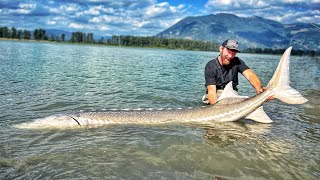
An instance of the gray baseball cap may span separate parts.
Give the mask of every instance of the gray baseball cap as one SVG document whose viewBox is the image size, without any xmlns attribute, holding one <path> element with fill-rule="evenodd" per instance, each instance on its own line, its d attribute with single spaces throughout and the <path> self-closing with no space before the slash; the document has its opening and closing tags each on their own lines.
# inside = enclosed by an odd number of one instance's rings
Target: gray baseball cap
<svg viewBox="0 0 320 180">
<path fill-rule="evenodd" d="M 238 48 L 238 42 L 236 40 L 228 39 L 229 40 L 225 40 L 222 44 L 222 46 L 223 46 L 231 50 L 236 50 L 234 51 L 240 52 Z"/>
</svg>

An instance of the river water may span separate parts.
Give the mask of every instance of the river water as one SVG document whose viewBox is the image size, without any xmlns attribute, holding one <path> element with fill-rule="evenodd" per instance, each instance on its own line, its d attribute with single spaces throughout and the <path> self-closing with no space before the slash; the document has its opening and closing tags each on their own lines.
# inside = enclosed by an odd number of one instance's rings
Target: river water
<svg viewBox="0 0 320 180">
<path fill-rule="evenodd" d="M 164 126 L 130 125 L 103 126 L 95 128 L 89 128 L 62 130 L 23 130 L 14 128 L 13 125 L 56 114 L 84 111 L 93 111 L 111 109 L 162 108 L 182 108 L 202 106 L 201 98 L 205 90 L 203 72 L 205 64 L 211 59 L 217 56 L 217 52 L 207 52 L 98 46 L 10 41 L 0 41 L 0 179 L 318 179 L 320 175 L 320 94 L 319 90 L 320 70 L 320 57 L 291 57 L 291 85 L 310 101 L 303 105 L 287 105 L 275 99 L 264 104 L 265 111 L 274 122 L 270 124 L 261 124 L 247 120 L 225 123 L 215 123 L 208 125 L 168 125 Z M 259 76 L 264 86 L 268 83 L 280 59 L 280 55 L 256 55 L 239 53 L 238 56 L 244 60 Z M 253 96 L 255 91 L 240 74 L 239 94 Z"/>
</svg>

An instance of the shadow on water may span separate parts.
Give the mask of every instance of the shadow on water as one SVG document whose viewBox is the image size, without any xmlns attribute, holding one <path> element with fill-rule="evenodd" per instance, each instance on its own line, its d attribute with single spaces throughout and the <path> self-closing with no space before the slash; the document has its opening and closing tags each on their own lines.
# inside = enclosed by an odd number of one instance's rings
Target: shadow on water
<svg viewBox="0 0 320 180">
<path fill-rule="evenodd" d="M 308 100 L 308 101 L 304 106 L 304 114 L 300 117 L 304 120 L 310 123 L 315 123 L 320 124 L 320 92 L 319 90 L 311 89 L 307 91 L 305 96 Z"/>
<path fill-rule="evenodd" d="M 94 128 L 67 130 L 69 131 L 57 130 L 33 131 L 17 131 L 14 139 L 4 143 L 7 147 L 1 153 L 0 165 L 3 170 L 2 174 L 9 179 L 44 178 L 48 177 L 61 179 L 73 177 L 78 178 L 85 178 L 138 179 L 150 179 L 154 178 L 159 179 L 165 177 L 169 179 L 226 179 L 238 177 L 254 178 L 259 177 L 272 177 L 277 179 L 299 177 L 304 176 L 286 171 L 299 168 L 296 164 L 288 163 L 291 153 L 295 151 L 294 145 L 285 140 L 270 138 L 271 124 L 260 124 L 245 120 L 237 122 L 230 122 L 206 124 L 153 126 L 140 125 L 103 126 Z M 262 172 L 261 167 L 265 168 Z"/>
<path fill-rule="evenodd" d="M 220 147 L 224 147 L 230 145 L 232 145 L 237 142 L 243 142 L 257 138 L 257 136 L 262 135 L 267 135 L 267 134 L 270 130 L 271 125 L 269 124 L 265 124 L 249 123 L 244 120 L 243 121 L 233 122 L 224 122 L 211 124 L 205 127 L 203 127 L 206 133 L 202 136 L 206 139 L 206 143 L 213 145 L 216 145 Z"/>
<path fill-rule="evenodd" d="M 308 101 L 303 107 L 303 113 L 299 114 L 301 122 L 301 123 L 297 124 L 299 131 L 295 131 L 294 134 L 297 137 L 305 141 L 312 143 L 318 144 L 320 141 L 320 101 L 319 96 L 320 98 L 320 94 L 319 90 L 309 89 L 311 90 L 306 91 L 306 96 L 305 96 L 308 100 Z"/>
<path fill-rule="evenodd" d="M 76 111 L 113 108 L 118 109 L 191 107 L 200 106 L 200 97 L 204 94 L 203 69 L 208 61 L 212 57 L 212 53 L 163 50 L 114 48 L 65 45 L 61 46 L 35 43 L 16 43 L 0 42 L 5 47 L 9 47 L 8 51 L 0 52 L 0 81 L 2 85 L 0 89 L 0 127 L 0 179 L 220 179 L 315 179 L 320 176 L 319 128 L 319 59 L 307 57 L 292 57 L 291 80 L 295 88 L 310 100 L 307 104 L 299 106 L 290 106 L 276 101 L 264 104 L 266 112 L 274 122 L 270 125 L 244 120 L 237 122 L 189 125 L 176 124 L 163 126 L 137 126 L 133 125 L 111 126 L 69 130 L 52 130 L 32 131 L 13 129 L 12 125 L 56 114 Z M 260 76 L 264 85 L 269 81 L 280 57 L 276 56 L 243 54 L 245 60 Z M 241 91 L 250 94 L 252 89 L 245 79 L 240 79 Z M 65 53 L 69 56 L 59 56 Z"/>
</svg>

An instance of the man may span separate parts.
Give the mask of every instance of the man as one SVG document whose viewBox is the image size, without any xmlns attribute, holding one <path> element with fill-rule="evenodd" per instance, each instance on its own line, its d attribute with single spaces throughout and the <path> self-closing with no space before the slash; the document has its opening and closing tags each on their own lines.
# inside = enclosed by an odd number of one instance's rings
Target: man
<svg viewBox="0 0 320 180">
<path fill-rule="evenodd" d="M 238 48 L 238 42 L 234 40 L 228 39 L 222 43 L 222 44 L 219 48 L 220 54 L 217 58 L 212 60 L 208 62 L 205 68 L 205 79 L 207 90 L 207 95 L 204 95 L 203 102 L 207 104 L 213 104 L 217 101 L 218 97 L 222 92 L 225 86 L 231 81 L 233 82 L 233 89 L 237 92 L 238 78 L 238 73 L 241 73 L 250 83 L 254 88 L 257 94 L 259 94 L 265 90 L 261 86 L 261 82 L 257 76 L 240 58 L 236 57 L 236 53 L 240 52 Z"/>
</svg>

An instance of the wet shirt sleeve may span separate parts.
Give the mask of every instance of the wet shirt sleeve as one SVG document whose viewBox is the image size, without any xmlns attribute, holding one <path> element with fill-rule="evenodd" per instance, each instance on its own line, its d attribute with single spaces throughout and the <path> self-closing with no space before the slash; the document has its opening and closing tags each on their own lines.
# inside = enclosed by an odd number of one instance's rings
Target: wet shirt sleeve
<svg viewBox="0 0 320 180">
<path fill-rule="evenodd" d="M 238 69 L 239 72 L 242 73 L 246 70 L 249 69 L 250 69 L 239 57 L 238 60 L 239 61 L 237 65 Z"/>
<path fill-rule="evenodd" d="M 217 81 L 216 71 L 214 67 L 213 68 L 213 64 L 212 61 L 209 61 L 206 66 L 205 69 L 205 86 L 212 85 L 216 85 Z"/>
</svg>

